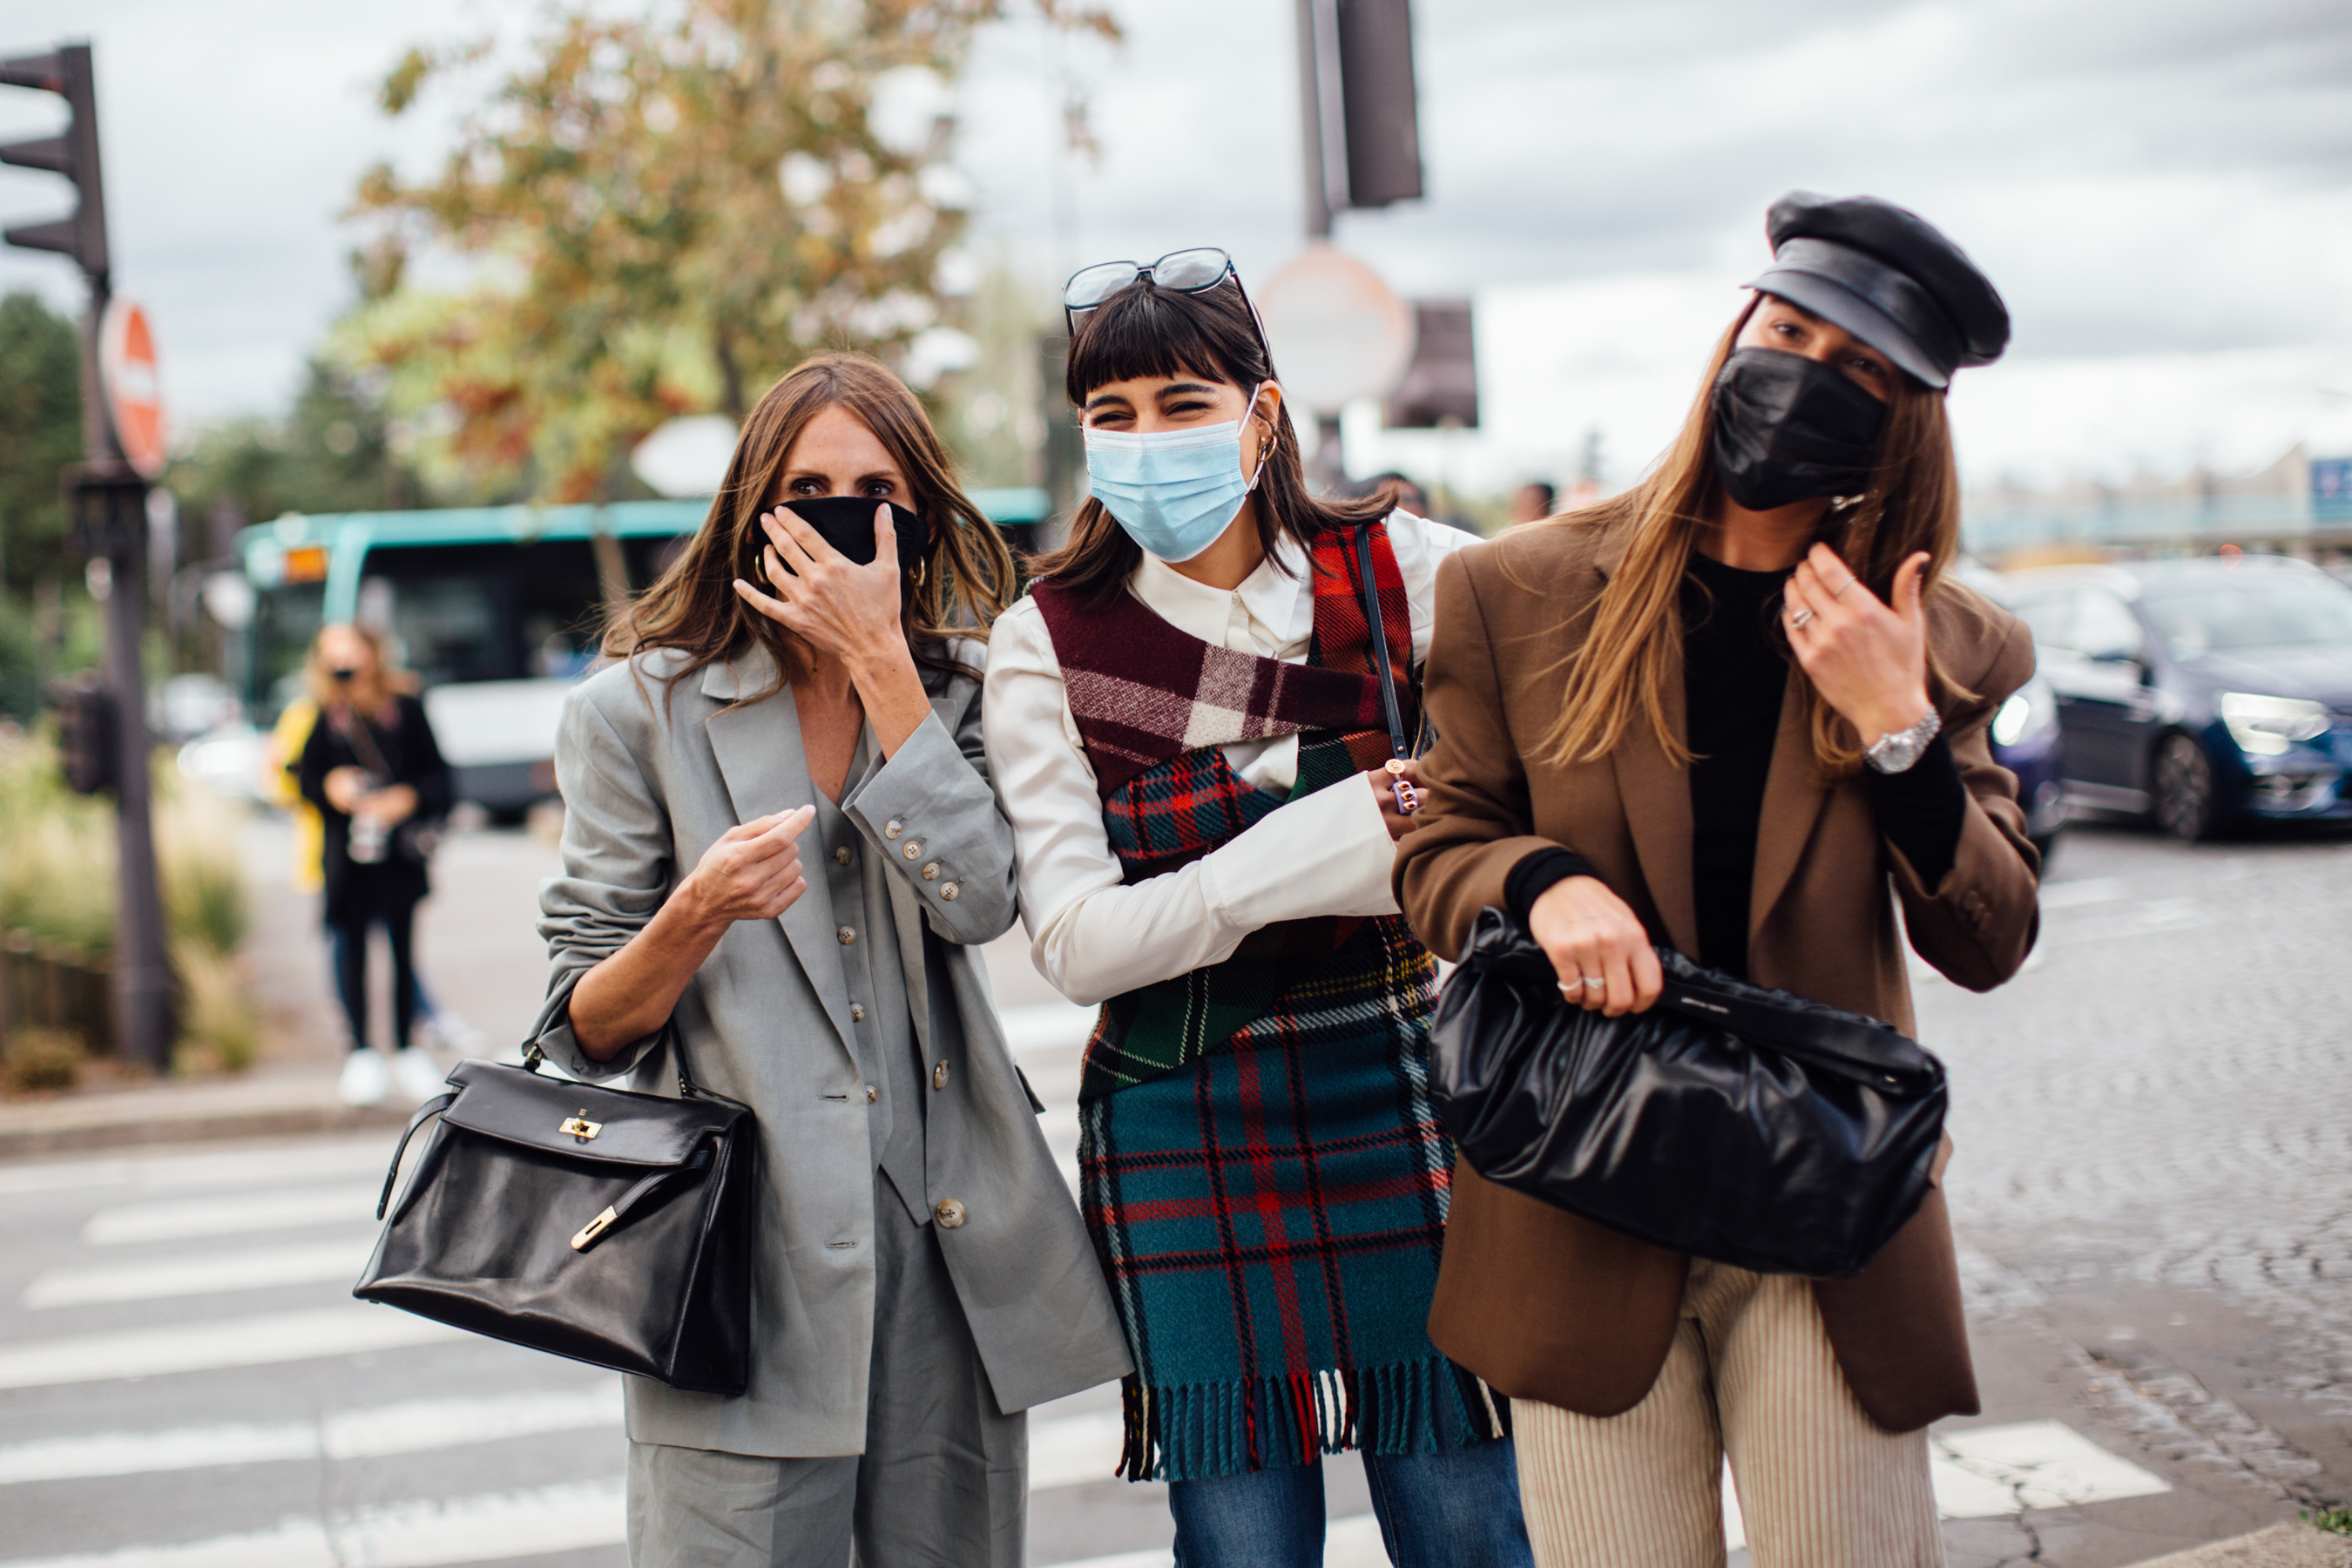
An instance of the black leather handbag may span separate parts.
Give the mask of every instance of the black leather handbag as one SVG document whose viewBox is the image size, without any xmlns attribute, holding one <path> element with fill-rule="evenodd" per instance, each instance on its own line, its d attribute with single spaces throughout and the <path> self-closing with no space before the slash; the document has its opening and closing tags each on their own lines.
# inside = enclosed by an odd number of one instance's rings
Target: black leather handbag
<svg viewBox="0 0 2352 1568">
<path fill-rule="evenodd" d="M 1652 1010 L 1612 1018 L 1566 1003 L 1552 963 L 1514 916 L 1486 908 L 1438 1004 L 1433 1026 L 1441 1117 L 1466 1161 L 1482 1177 L 1660 1247 L 1761 1272 L 1826 1278 L 1856 1274 L 1913 1215 L 1927 1194 L 1948 1098 L 1943 1067 L 1934 1056 L 1886 1023 L 1728 977 L 1660 948 L 1664 993 Z"/>
<path fill-rule="evenodd" d="M 352 1294 L 472 1331 L 693 1391 L 740 1394 L 748 1382 L 751 1265 L 755 1217 L 756 1120 L 749 1108 L 693 1085 L 673 1030 L 670 1042 L 679 1071 L 680 1099 L 597 1087 L 541 1075 L 535 1045 L 521 1068 L 468 1059 L 449 1074 L 453 1090 L 421 1105 L 394 1154 L 376 1215 L 383 1219 L 409 1139 L 433 1116 L 441 1118 Z"/>
</svg>

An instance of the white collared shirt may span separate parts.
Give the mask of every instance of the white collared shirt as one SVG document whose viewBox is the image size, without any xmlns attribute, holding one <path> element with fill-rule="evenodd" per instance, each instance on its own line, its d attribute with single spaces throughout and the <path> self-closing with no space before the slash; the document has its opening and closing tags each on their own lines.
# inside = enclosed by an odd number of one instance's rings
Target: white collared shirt
<svg viewBox="0 0 2352 1568">
<path fill-rule="evenodd" d="M 993 784 L 1017 839 L 1019 901 L 1037 968 L 1068 998 L 1086 1005 L 1224 960 L 1251 931 L 1281 921 L 1323 915 L 1366 916 L 1395 913 L 1390 878 L 1394 850 L 1372 788 L 1343 781 L 1281 806 L 1222 847 L 1176 870 L 1129 886 L 1108 840 L 1096 779 L 1067 705 L 1060 667 L 1037 605 L 1025 597 L 995 624 L 990 638 L 982 734 Z M 1127 584 L 1150 611 L 1192 637 L 1234 651 L 1299 664 L 1307 658 L 1313 632 L 1313 587 L 1307 553 L 1288 538 L 1234 590 L 1202 585 L 1147 554 Z M 1416 666 L 1427 658 L 1437 563 L 1476 536 L 1398 510 L 1386 521 L 1407 596 Z M 1223 754 L 1245 784 L 1285 795 L 1297 780 L 1297 736 L 1229 744 Z"/>
</svg>

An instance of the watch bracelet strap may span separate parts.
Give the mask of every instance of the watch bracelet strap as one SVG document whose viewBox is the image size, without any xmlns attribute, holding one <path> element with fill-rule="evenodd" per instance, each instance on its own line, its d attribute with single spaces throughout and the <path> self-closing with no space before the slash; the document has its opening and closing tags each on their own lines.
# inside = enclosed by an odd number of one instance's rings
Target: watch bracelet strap
<svg viewBox="0 0 2352 1568">
<path fill-rule="evenodd" d="M 1906 729 L 1884 734 L 1864 749 L 1864 756 L 1871 765 L 1882 773 L 1901 772 L 1916 762 L 1942 729 L 1941 715 L 1931 702 L 1920 720 Z M 1888 769 L 1880 761 L 1888 752 L 1906 742 L 1912 753 L 1904 768 Z"/>
</svg>

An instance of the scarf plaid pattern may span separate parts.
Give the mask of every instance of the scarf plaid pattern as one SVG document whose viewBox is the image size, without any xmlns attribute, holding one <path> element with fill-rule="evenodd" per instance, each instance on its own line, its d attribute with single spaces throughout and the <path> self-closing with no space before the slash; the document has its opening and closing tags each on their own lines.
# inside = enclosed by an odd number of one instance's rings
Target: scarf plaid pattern
<svg viewBox="0 0 2352 1568">
<path fill-rule="evenodd" d="M 1441 1249 L 1454 1153 L 1431 1104 L 1427 1024 L 1434 998 L 1434 963 L 1401 918 L 1296 921 L 1259 931 L 1227 962 L 1110 1001 L 1088 1046 L 1081 1100 L 1081 1200 L 1139 1368 L 1124 1387 L 1126 1441 L 1120 1471 L 1131 1479 L 1183 1479 L 1297 1464 L 1352 1446 L 1381 1453 L 1433 1452 L 1500 1436 L 1504 1419 L 1480 1385 L 1430 1345 L 1424 1326 Z M 1081 734 L 1102 769 L 1094 736 L 1111 734 L 1126 771 L 1105 793 L 1106 827 L 1129 882 L 1172 869 L 1225 842 L 1282 804 L 1239 780 L 1215 744 L 1177 745 L 1173 723 L 1097 710 L 1108 685 L 1072 679 L 1072 657 L 1107 661 L 1118 638 L 1063 636 L 1088 613 L 1066 599 L 1045 608 Z M 1297 795 L 1339 782 L 1388 756 L 1352 552 L 1342 539 L 1318 545 L 1312 669 L 1351 674 L 1370 694 L 1342 724 L 1302 732 Z M 1385 527 L 1374 525 L 1375 575 L 1391 648 L 1410 655 L 1410 620 Z M 1136 637 L 1137 608 L 1118 607 L 1119 632 L 1139 651 L 1165 638 Z M 1151 684 L 1124 657 L 1113 671 L 1128 690 Z M 1280 689 L 1259 676 L 1253 691 Z"/>
<path fill-rule="evenodd" d="M 1284 803 L 1234 774 L 1220 748 L 1237 739 L 1300 734 L 1295 799 L 1382 763 L 1391 749 L 1373 668 L 1357 555 L 1347 535 L 1325 534 L 1312 549 L 1313 638 L 1306 666 L 1231 652 L 1189 636 L 1138 605 L 1086 605 L 1043 581 L 1032 586 L 1062 667 L 1070 710 L 1097 774 L 1108 838 L 1129 883 L 1172 871 L 1218 847 Z M 1225 963 L 1116 996 L 1104 1005 L 1085 1057 L 1081 1104 L 1175 1070 L 1222 1046 L 1237 1029 L 1263 1014 L 1300 967 L 1337 952 L 1363 921 L 1327 917 L 1274 923 L 1253 933 Z M 1417 692 L 1409 669 L 1395 663 L 1411 652 L 1409 604 L 1383 522 L 1371 526 L 1374 579 L 1404 722 L 1412 723 Z M 1246 692 L 1258 708 L 1236 710 L 1219 705 L 1232 693 Z M 1199 679 L 1221 670 L 1223 684 L 1213 693 Z M 1224 738 L 1195 742 L 1187 736 L 1212 731 Z"/>
</svg>

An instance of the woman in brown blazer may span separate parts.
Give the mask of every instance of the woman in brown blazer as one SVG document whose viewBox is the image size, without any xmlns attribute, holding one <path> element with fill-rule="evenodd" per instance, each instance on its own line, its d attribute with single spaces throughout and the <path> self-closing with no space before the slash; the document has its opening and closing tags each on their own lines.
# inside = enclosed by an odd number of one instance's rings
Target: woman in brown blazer
<svg viewBox="0 0 2352 1568">
<path fill-rule="evenodd" d="M 1615 1015 L 1649 1006 L 1661 988 L 1654 942 L 1759 983 L 1913 1027 L 1902 940 L 1957 984 L 1988 990 L 2017 971 L 2037 929 L 2036 866 L 2008 773 L 1989 754 L 1988 720 L 2033 668 L 2029 633 L 1946 574 L 1958 547 L 1958 496 L 1942 394 L 1954 369 L 1995 358 L 2009 331 L 2000 297 L 1956 246 L 1915 216 L 1873 198 L 1825 199 L 1797 193 L 1770 211 L 1775 260 L 1719 344 L 1679 438 L 1653 472 L 1623 496 L 1460 552 L 1441 568 L 1425 703 L 1437 742 L 1423 762 L 1424 824 L 1402 840 L 1395 874 L 1401 906 L 1433 950 L 1454 956 L 1482 906 L 1514 909 L 1553 960 L 1570 1002 Z M 1588 1568 L 1710 1568 L 1725 1559 L 1719 1476 L 1727 1455 L 1757 1568 L 1885 1568 L 1943 1563 L 1927 1466 L 1927 1423 L 1978 1409 L 1946 1209 L 1939 1191 L 1860 1276 L 1838 1280 L 1770 1277 L 1666 1252 L 1457 1169 L 1431 1333 L 1438 1347 L 1514 1400 L 1523 1496 L 1538 1563 Z"/>
</svg>

